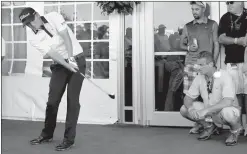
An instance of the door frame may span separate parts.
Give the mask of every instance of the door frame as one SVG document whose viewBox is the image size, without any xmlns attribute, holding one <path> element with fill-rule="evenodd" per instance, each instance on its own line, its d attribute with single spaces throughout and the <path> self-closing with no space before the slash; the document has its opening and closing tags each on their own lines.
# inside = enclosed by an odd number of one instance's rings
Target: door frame
<svg viewBox="0 0 247 154">
<path fill-rule="evenodd" d="M 138 47 L 133 51 L 138 51 L 132 56 L 136 59 L 140 58 L 139 59 L 139 74 L 136 73 L 136 76 L 133 76 L 134 83 L 140 87 L 137 88 L 141 91 L 135 95 L 137 104 L 139 104 L 138 113 L 140 113 L 141 123 L 142 125 L 161 126 L 176 126 L 189 127 L 193 125 L 192 122 L 182 117 L 179 112 L 157 112 L 154 110 L 155 98 L 155 93 L 154 58 L 155 54 L 153 45 L 154 43 L 154 17 L 153 19 L 154 11 L 154 2 L 146 2 L 140 4 L 139 12 L 140 16 L 139 19 L 139 26 L 137 25 L 139 33 L 139 42 Z M 219 2 L 211 2 L 211 12 L 210 18 L 218 22 L 220 17 L 219 8 Z M 178 54 L 183 55 L 187 52 L 173 52 L 173 54 Z M 158 53 L 160 55 L 171 55 L 171 53 L 167 53 Z M 134 92 L 137 90 L 135 88 Z"/>
</svg>

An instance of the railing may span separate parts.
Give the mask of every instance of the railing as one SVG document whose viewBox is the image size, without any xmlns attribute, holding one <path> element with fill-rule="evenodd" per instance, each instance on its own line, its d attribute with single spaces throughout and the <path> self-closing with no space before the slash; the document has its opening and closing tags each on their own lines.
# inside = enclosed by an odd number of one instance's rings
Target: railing
<svg viewBox="0 0 247 154">
<path fill-rule="evenodd" d="M 155 56 L 159 56 L 168 55 L 185 55 L 188 53 L 185 51 L 172 51 L 168 52 L 155 52 Z"/>
</svg>

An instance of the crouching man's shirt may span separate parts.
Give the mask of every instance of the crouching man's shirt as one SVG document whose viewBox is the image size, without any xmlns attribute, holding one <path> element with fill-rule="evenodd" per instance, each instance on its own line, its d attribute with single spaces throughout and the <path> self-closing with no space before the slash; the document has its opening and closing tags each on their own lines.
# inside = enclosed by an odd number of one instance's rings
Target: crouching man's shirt
<svg viewBox="0 0 247 154">
<path fill-rule="evenodd" d="M 202 98 L 205 105 L 214 105 L 218 103 L 223 99 L 226 98 L 230 98 L 234 100 L 234 106 L 237 107 L 238 107 L 238 103 L 235 91 L 235 86 L 233 81 L 231 77 L 226 71 L 222 70 L 219 71 L 214 73 L 213 85 L 211 93 L 209 91 L 208 93 L 208 88 L 207 84 L 208 84 L 206 80 L 204 75 L 198 75 L 194 80 L 188 92 L 187 91 L 187 96 L 192 97 L 190 98 L 196 99 L 200 94 Z"/>
</svg>

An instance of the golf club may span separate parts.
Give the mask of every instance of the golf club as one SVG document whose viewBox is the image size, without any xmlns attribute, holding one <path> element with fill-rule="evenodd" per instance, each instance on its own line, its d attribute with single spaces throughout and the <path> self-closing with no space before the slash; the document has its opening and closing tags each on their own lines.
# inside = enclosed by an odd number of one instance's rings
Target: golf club
<svg viewBox="0 0 247 154">
<path fill-rule="evenodd" d="M 103 92 L 108 95 L 111 99 L 115 99 L 115 94 L 110 94 L 96 84 L 88 78 L 82 73 L 79 71 L 78 71 L 80 74 L 82 76 L 92 83 L 94 85 L 97 87 Z"/>
</svg>

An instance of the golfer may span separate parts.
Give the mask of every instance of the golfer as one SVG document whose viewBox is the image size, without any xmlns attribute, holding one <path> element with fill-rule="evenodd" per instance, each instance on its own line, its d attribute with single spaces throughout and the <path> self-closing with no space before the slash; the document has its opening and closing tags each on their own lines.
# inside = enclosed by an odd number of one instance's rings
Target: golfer
<svg viewBox="0 0 247 154">
<path fill-rule="evenodd" d="M 46 110 L 45 120 L 44 127 L 39 137 L 32 140 L 29 142 L 33 145 L 39 144 L 52 141 L 54 132 L 56 126 L 57 114 L 60 102 L 67 85 L 67 113 L 65 127 L 64 138 L 61 144 L 57 145 L 55 149 L 58 151 L 62 151 L 71 148 L 74 144 L 76 133 L 76 127 L 78 119 L 80 108 L 79 98 L 82 85 L 84 78 L 79 74 L 78 70 L 84 74 L 85 73 L 86 63 L 85 58 L 83 54 L 83 50 L 80 45 L 75 36 L 67 25 L 62 15 L 56 12 L 52 12 L 42 16 L 32 8 L 28 7 L 23 9 L 19 15 L 19 18 L 23 24 L 24 28 L 26 26 L 30 28 L 33 32 L 28 37 L 31 45 L 37 49 L 44 57 L 49 57 L 55 62 L 50 66 L 52 73 L 50 81 L 48 99 Z"/>
</svg>

